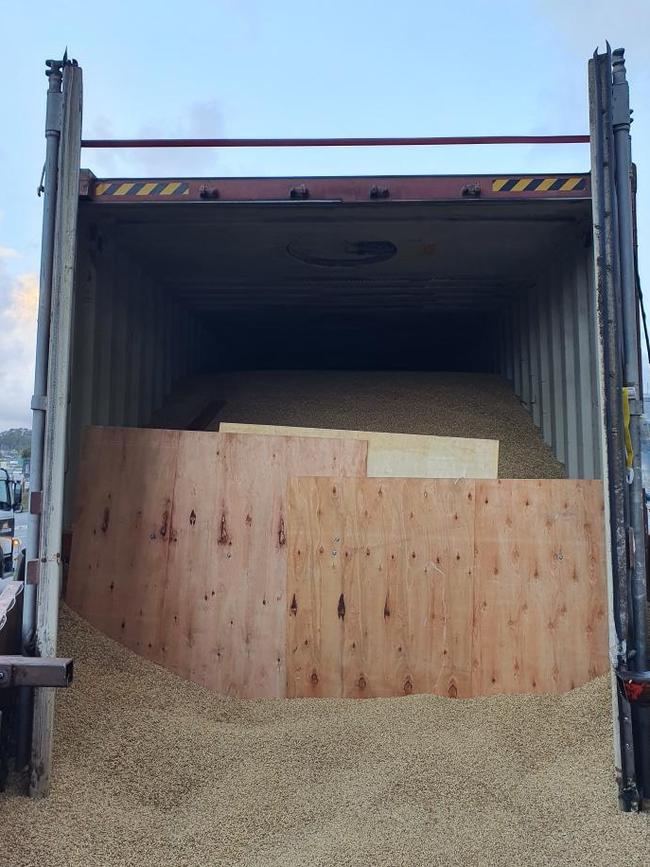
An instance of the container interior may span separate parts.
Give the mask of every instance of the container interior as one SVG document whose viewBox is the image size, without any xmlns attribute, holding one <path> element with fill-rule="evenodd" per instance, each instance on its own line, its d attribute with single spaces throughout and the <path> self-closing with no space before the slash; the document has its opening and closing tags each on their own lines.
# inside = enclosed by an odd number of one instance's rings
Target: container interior
<svg viewBox="0 0 650 867">
<path fill-rule="evenodd" d="M 389 202 L 348 203 L 322 202 L 80 203 L 65 522 L 69 524 L 81 430 L 87 424 L 212 429 L 222 420 L 500 438 L 503 477 L 599 478 L 601 471 L 590 200 L 539 199 L 535 201 Z"/>
</svg>

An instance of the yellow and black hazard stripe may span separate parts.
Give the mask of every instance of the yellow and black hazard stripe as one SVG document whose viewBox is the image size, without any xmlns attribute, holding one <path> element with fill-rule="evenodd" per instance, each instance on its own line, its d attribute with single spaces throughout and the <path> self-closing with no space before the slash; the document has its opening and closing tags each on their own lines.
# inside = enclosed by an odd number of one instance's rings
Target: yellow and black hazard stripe
<svg viewBox="0 0 650 867">
<path fill-rule="evenodd" d="M 123 181 L 111 182 L 99 182 L 96 186 L 94 192 L 95 197 L 118 197 L 127 196 L 150 197 L 157 196 L 164 197 L 184 195 L 189 195 L 190 184 L 186 182 L 165 180 L 160 182 L 152 181 L 143 181 L 127 182 Z"/>
<path fill-rule="evenodd" d="M 519 177 L 499 178 L 492 180 L 492 192 L 567 192 L 586 189 L 586 179 L 583 175 L 573 177 Z"/>
</svg>

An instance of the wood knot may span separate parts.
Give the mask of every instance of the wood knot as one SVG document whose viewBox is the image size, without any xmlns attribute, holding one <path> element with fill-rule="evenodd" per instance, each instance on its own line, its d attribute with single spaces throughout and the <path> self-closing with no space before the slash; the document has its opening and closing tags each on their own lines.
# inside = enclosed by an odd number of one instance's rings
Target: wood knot
<svg viewBox="0 0 650 867">
<path fill-rule="evenodd" d="M 290 613 L 294 616 L 296 616 L 297 612 L 297 602 L 295 594 L 293 594 L 292 601 L 290 607 Z"/>
<path fill-rule="evenodd" d="M 220 525 L 220 533 L 218 541 L 220 545 L 230 544 L 230 537 L 228 531 L 225 513 L 222 513 Z"/>
<path fill-rule="evenodd" d="M 196 514 L 194 510 L 192 510 L 189 517 L 189 522 L 191 526 L 195 526 L 197 518 Z"/>
<path fill-rule="evenodd" d="M 103 513 L 103 518 L 101 526 L 101 532 L 106 533 L 108 529 L 110 520 L 110 510 L 107 506 Z"/>
<path fill-rule="evenodd" d="M 361 675 L 358 680 L 358 688 L 361 690 L 365 690 L 366 686 L 367 686 L 367 682 L 364 676 L 362 675 Z"/>
<path fill-rule="evenodd" d="M 278 542 L 280 547 L 285 546 L 287 541 L 286 534 L 285 525 L 283 517 L 281 515 L 280 519 L 278 533 Z"/>
<path fill-rule="evenodd" d="M 317 673 L 313 671 L 310 677 L 310 681 L 314 686 L 318 684 L 319 680 Z"/>
<path fill-rule="evenodd" d="M 408 695 L 412 693 L 413 689 L 413 685 L 411 680 L 410 677 L 407 677 L 404 683 L 403 688 L 404 694 Z"/>
<path fill-rule="evenodd" d="M 162 515 L 162 520 L 160 530 L 160 535 L 164 538 L 167 534 L 169 519 L 169 511 L 165 510 Z"/>
<path fill-rule="evenodd" d="M 344 620 L 345 616 L 346 609 L 345 604 L 344 595 L 345 594 L 341 593 L 339 599 L 337 609 L 338 618 Z"/>
</svg>

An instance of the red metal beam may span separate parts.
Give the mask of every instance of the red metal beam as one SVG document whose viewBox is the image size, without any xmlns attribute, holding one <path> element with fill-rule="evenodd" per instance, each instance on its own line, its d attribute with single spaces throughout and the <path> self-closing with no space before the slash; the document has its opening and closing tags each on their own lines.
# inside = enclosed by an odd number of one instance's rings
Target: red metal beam
<svg viewBox="0 0 650 867">
<path fill-rule="evenodd" d="M 80 176 L 80 194 L 83 198 L 109 204 L 133 202 L 150 203 L 206 201 L 239 202 L 262 201 L 275 202 L 290 201 L 393 202 L 442 201 L 488 199 L 503 200 L 553 198 L 587 198 L 591 195 L 589 175 L 582 173 L 573 174 L 440 176 L 287 178 L 115 178 L 99 179 L 84 169 Z"/>
<path fill-rule="evenodd" d="M 191 148 L 196 147 L 225 148 L 294 147 L 356 147 L 403 146 L 479 145 L 516 144 L 556 144 L 589 143 L 589 135 L 525 135 L 521 136 L 470 136 L 448 137 L 338 138 L 235 138 L 231 139 L 219 138 L 131 139 L 82 139 L 82 148 Z"/>
</svg>

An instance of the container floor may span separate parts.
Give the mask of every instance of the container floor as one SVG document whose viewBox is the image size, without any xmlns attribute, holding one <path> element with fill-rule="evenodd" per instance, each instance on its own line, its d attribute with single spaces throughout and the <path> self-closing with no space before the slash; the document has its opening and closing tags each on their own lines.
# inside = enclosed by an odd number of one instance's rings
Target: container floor
<svg viewBox="0 0 650 867">
<path fill-rule="evenodd" d="M 463 701 L 426 696 L 378 700 L 238 700 L 222 698 L 177 678 L 110 641 L 63 608 L 60 650 L 75 657 L 75 685 L 59 695 L 53 792 L 47 801 L 0 795 L 3 841 L 0 863 L 43 867 L 224 865 L 299 867 L 430 867 L 434 865 L 572 865 L 641 867 L 648 864 L 649 816 L 618 813 L 611 755 L 610 693 L 607 677 L 560 697 L 496 697 Z"/>
<path fill-rule="evenodd" d="M 282 371 L 265 370 L 229 373 L 198 377 L 183 383 L 153 418 L 154 426 L 180 428 L 189 426 L 207 410 L 207 428 L 216 430 L 220 421 L 409 433 L 498 439 L 500 443 L 499 477 L 504 478 L 561 478 L 565 476 L 564 467 L 556 458 L 505 379 L 496 375 L 393 371 Z"/>
</svg>

